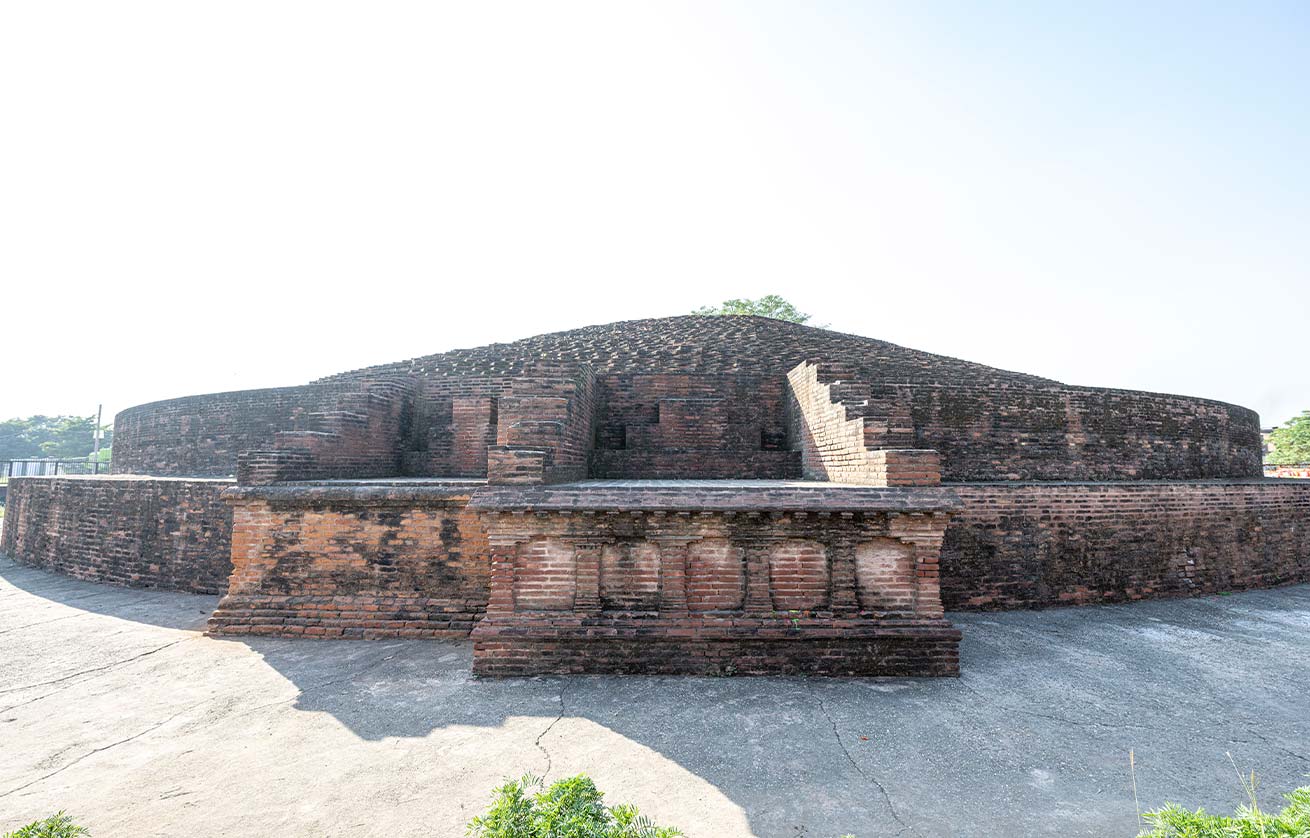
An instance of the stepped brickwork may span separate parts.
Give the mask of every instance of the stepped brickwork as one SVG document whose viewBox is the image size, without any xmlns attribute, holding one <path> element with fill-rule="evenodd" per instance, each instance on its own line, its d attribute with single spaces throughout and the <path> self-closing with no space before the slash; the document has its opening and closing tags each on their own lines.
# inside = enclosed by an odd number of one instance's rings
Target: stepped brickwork
<svg viewBox="0 0 1310 838">
<path fill-rule="evenodd" d="M 193 396 L 133 407 L 116 417 L 114 478 L 14 478 L 0 549 L 23 562 L 109 583 L 227 592 L 209 625 L 213 634 L 367 638 L 473 636 L 476 672 L 490 676 L 583 671 L 949 675 L 958 671 L 958 636 L 942 608 L 1016 608 L 1186 595 L 1310 580 L 1310 481 L 1262 479 L 1259 417 L 1240 406 L 1181 396 L 1074 386 L 859 337 L 762 318 L 685 316 L 595 326 L 363 369 L 296 387 Z"/>
</svg>

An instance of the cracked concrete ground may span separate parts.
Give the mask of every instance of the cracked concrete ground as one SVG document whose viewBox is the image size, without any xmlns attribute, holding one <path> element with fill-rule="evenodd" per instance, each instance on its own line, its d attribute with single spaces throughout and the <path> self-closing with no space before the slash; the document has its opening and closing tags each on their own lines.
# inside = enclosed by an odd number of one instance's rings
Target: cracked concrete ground
<svg viewBox="0 0 1310 838">
<path fill-rule="evenodd" d="M 126 590 L 73 581 L 0 560 L 0 832 L 64 807 L 102 838 L 158 836 L 460 836 L 502 777 L 530 771 L 554 777 L 590 773 L 613 801 L 628 801 L 695 838 L 881 836 L 1130 836 L 1136 832 L 1128 750 L 1136 750 L 1138 792 L 1144 808 L 1170 800 L 1228 811 L 1243 799 L 1225 752 L 1260 776 L 1265 800 L 1310 779 L 1310 586 L 1202 599 L 1024 613 L 951 615 L 964 631 L 963 677 L 957 680 L 756 678 L 558 677 L 485 682 L 471 678 L 468 642 L 215 640 L 198 633 L 216 598 Z"/>
</svg>

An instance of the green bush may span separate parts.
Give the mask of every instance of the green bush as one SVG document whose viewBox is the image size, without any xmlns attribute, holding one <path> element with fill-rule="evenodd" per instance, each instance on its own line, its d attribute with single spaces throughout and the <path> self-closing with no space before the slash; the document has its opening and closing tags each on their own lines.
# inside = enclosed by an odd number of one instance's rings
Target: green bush
<svg viewBox="0 0 1310 838">
<path fill-rule="evenodd" d="M 1278 814 L 1264 812 L 1254 806 L 1241 806 L 1234 816 L 1211 815 L 1200 809 L 1192 812 L 1176 804 L 1167 804 L 1159 810 L 1146 813 L 1145 817 L 1153 829 L 1141 833 L 1142 838 L 1310 838 L 1310 786 L 1298 789 L 1284 796 L 1288 805 Z"/>
<path fill-rule="evenodd" d="M 14 832 L 5 834 L 4 838 L 74 838 L 91 834 L 88 830 L 75 824 L 70 816 L 61 810 L 59 813 L 41 821 L 34 822 L 23 827 Z"/>
<path fill-rule="evenodd" d="M 683 834 L 675 829 L 657 826 L 630 805 L 604 806 L 603 796 L 590 778 L 580 775 L 555 782 L 546 789 L 532 793 L 532 789 L 542 789 L 542 778 L 526 775 L 521 779 L 507 782 L 496 790 L 496 796 L 490 808 L 484 815 L 474 818 L 468 826 L 468 834 L 474 838 L 674 838 Z"/>
</svg>

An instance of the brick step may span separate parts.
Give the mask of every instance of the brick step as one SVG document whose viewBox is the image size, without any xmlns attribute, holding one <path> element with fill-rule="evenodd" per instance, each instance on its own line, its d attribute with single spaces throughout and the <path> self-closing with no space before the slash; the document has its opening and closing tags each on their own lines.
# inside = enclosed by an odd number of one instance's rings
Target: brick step
<svg viewBox="0 0 1310 838">
<path fill-rule="evenodd" d="M 332 432 L 352 427 L 363 429 L 368 427 L 369 417 L 366 413 L 338 409 L 312 412 L 307 415 L 317 426 L 320 430 L 327 429 Z"/>
<path fill-rule="evenodd" d="M 627 479 L 639 476 L 643 479 L 687 479 L 693 477 L 700 479 L 799 479 L 801 475 L 801 453 L 797 451 L 779 451 L 757 450 L 733 453 L 729 456 L 717 456 L 710 450 L 684 449 L 651 451 L 629 450 L 594 450 L 591 455 L 591 477 L 605 479 Z"/>
<path fill-rule="evenodd" d="M 829 361 L 812 362 L 815 369 L 816 378 L 819 383 L 827 384 L 839 380 L 850 380 L 855 377 L 856 371 L 853 365 Z"/>
<path fill-rule="evenodd" d="M 373 409 L 388 409 L 398 401 L 400 396 L 369 391 L 343 394 L 336 402 L 341 408 L 367 412 Z"/>
<path fill-rule="evenodd" d="M 298 431 L 280 431 L 275 434 L 275 447 L 280 450 L 310 450 L 325 443 L 341 441 L 342 435 L 338 433 L 322 431 L 300 430 Z"/>
<path fill-rule="evenodd" d="M 853 381 L 837 380 L 827 385 L 829 390 L 829 398 L 831 402 L 854 405 L 860 405 L 867 404 L 872 396 L 870 385 Z"/>
</svg>

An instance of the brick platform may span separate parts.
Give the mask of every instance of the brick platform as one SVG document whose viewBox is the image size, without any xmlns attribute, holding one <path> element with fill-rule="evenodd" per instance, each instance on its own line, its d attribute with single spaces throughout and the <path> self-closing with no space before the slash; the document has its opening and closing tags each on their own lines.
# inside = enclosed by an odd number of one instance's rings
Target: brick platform
<svg viewBox="0 0 1310 838">
<path fill-rule="evenodd" d="M 224 495 L 233 506 L 232 577 L 228 592 L 209 621 L 208 633 L 351 638 L 466 636 L 486 607 L 489 575 L 486 541 L 478 517 L 465 509 L 471 493 L 482 481 L 449 480 L 418 483 L 376 481 L 237 487 Z"/>
<path fill-rule="evenodd" d="M 938 552 L 948 517 L 959 504 L 949 490 L 854 487 L 760 481 L 600 481 L 563 486 L 524 488 L 493 487 L 480 492 L 469 506 L 483 514 L 492 554 L 491 596 L 486 616 L 474 631 L 474 672 L 486 675 L 522 675 L 549 672 L 629 672 L 752 674 L 795 672 L 840 675 L 956 675 L 958 634 L 943 618 L 939 595 Z"/>
</svg>

